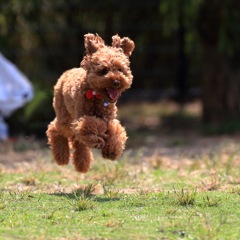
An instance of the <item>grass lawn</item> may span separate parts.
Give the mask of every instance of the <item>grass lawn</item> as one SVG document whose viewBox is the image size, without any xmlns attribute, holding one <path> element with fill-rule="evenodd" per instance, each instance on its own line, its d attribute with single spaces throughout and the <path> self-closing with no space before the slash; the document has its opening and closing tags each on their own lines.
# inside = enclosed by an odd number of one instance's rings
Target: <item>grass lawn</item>
<svg viewBox="0 0 240 240">
<path fill-rule="evenodd" d="M 197 159 L 178 161 L 169 159 L 164 161 L 156 154 L 150 157 L 146 157 L 140 152 L 130 154 L 126 152 L 123 158 L 117 162 L 102 160 L 96 152 L 95 161 L 89 173 L 85 175 L 75 174 L 73 166 L 61 167 L 56 166 L 48 152 L 30 162 L 16 163 L 11 166 L 1 165 L 0 181 L 1 185 L 0 200 L 0 239 L 240 239 L 240 196 L 239 157 L 237 149 L 228 150 L 220 155 L 201 156 Z"/>
<path fill-rule="evenodd" d="M 169 118 L 164 116 L 177 112 L 175 105 L 169 108 L 155 104 L 151 106 L 144 104 L 120 108 L 119 117 L 126 127 L 129 135 L 128 148 L 121 159 L 115 162 L 104 160 L 100 157 L 98 151 L 94 151 L 95 160 L 90 170 L 86 175 L 76 173 L 72 165 L 60 167 L 54 163 L 49 149 L 39 149 L 36 141 L 30 138 L 26 142 L 23 138 L 13 144 L 14 149 L 4 153 L 5 146 L 0 147 L 0 239 L 45 239 L 87 240 L 108 239 L 194 239 L 223 239 L 236 240 L 240 239 L 240 153 L 238 140 L 231 142 L 232 138 L 210 137 L 198 137 L 187 134 L 181 131 L 178 136 L 171 134 L 176 131 L 175 127 L 180 125 L 181 130 L 185 128 L 190 132 L 193 127 L 198 127 L 199 108 L 189 107 L 187 114 L 183 111 L 175 117 Z"/>
</svg>

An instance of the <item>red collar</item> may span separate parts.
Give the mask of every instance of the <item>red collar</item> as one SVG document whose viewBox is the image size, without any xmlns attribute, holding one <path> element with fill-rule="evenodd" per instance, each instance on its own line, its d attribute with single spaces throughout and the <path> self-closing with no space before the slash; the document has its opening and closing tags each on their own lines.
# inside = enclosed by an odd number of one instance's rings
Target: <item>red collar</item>
<svg viewBox="0 0 240 240">
<path fill-rule="evenodd" d="M 86 93 L 86 97 L 89 99 L 93 98 L 94 96 L 99 99 L 103 99 L 102 98 L 98 93 L 97 95 L 96 91 L 92 90 L 88 90 Z"/>
</svg>

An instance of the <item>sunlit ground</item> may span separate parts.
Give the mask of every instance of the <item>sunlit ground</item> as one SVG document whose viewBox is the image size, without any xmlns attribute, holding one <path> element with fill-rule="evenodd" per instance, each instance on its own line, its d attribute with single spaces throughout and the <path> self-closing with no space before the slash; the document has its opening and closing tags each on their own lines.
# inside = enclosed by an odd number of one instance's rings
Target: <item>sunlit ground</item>
<svg viewBox="0 0 240 240">
<path fill-rule="evenodd" d="M 173 102 L 164 101 L 159 103 L 133 103 L 119 106 L 118 117 L 121 121 L 122 125 L 125 126 L 129 137 L 127 141 L 126 152 L 133 152 L 140 151 L 145 156 L 157 156 L 164 159 L 183 161 L 185 159 L 192 159 L 203 154 L 210 154 L 224 150 L 236 148 L 239 144 L 239 134 L 205 135 L 202 130 L 201 121 L 202 106 L 199 101 L 192 102 L 187 104 L 182 107 Z M 9 165 L 15 162 L 29 162 L 43 154 L 49 154 L 49 149 L 46 143 L 46 139 L 41 140 L 37 139 L 33 136 L 20 136 L 10 143 L 0 143 L 0 162 Z M 95 151 L 97 155 L 99 151 Z"/>
</svg>

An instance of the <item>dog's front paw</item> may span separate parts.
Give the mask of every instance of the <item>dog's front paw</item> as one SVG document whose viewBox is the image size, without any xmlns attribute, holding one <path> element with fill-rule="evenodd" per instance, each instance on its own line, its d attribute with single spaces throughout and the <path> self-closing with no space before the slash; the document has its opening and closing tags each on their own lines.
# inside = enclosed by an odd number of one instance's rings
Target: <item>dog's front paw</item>
<svg viewBox="0 0 240 240">
<path fill-rule="evenodd" d="M 113 161 L 117 159 L 118 158 L 116 158 L 114 153 L 111 153 L 107 151 L 103 151 L 102 153 L 102 157 L 106 159 L 109 159 Z"/>
<path fill-rule="evenodd" d="M 122 150 L 123 150 L 121 146 L 119 145 L 106 144 L 104 148 L 102 150 L 102 154 L 103 158 L 107 159 L 114 160 L 118 159 L 121 155 L 122 154 Z"/>
<path fill-rule="evenodd" d="M 105 141 L 100 137 L 95 137 L 97 138 L 95 142 L 93 144 L 93 148 L 100 149 L 102 149 L 105 145 Z"/>
<path fill-rule="evenodd" d="M 103 138 L 95 135 L 88 135 L 90 136 L 85 136 L 84 141 L 84 142 L 89 148 L 102 149 L 104 148 L 105 144 L 105 142 Z"/>
</svg>

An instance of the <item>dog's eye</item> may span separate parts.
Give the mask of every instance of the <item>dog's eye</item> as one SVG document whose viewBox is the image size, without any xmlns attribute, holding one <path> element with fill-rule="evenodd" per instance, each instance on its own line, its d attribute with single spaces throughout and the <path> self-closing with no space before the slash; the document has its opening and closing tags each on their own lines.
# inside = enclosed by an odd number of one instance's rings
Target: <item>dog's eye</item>
<svg viewBox="0 0 240 240">
<path fill-rule="evenodd" d="M 103 75 L 106 75 L 107 74 L 109 70 L 106 68 L 105 68 L 101 70 L 101 74 Z"/>
</svg>

